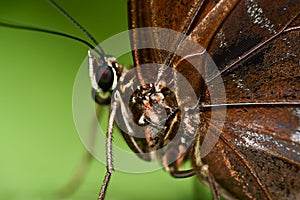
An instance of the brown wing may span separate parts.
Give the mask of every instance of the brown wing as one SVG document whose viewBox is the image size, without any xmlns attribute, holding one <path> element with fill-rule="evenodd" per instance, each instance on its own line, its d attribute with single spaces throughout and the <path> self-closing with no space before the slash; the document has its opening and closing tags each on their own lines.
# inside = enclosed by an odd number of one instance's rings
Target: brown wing
<svg viewBox="0 0 300 200">
<path fill-rule="evenodd" d="M 141 1 L 137 0 L 128 0 L 129 20 L 129 28 L 131 29 L 145 27 L 155 27 L 166 28 L 174 30 L 183 33 L 187 30 L 188 25 L 191 23 L 192 18 L 201 4 L 201 1 L 189 1 L 167 0 L 145 0 Z M 170 38 L 164 35 L 156 35 L 153 33 L 149 33 L 147 34 L 135 34 L 131 35 L 132 46 L 135 47 L 138 43 L 149 42 L 163 46 L 167 47 L 171 46 L 175 47 L 177 41 L 181 38 Z M 152 50 L 138 50 L 133 52 L 134 60 L 136 66 L 144 63 L 153 62 L 166 64 L 167 57 L 169 56 L 168 52 L 159 51 L 157 48 Z M 185 14 L 178 15 L 178 13 L 183 13 Z"/>
<path fill-rule="evenodd" d="M 299 177 L 300 169 L 300 138 L 299 121 L 300 117 L 299 108 L 286 108 L 267 107 L 263 108 L 241 108 L 227 109 L 227 113 L 225 125 L 222 131 L 214 130 L 222 134 L 213 150 L 207 156 L 203 158 L 203 163 L 209 165 L 210 172 L 212 173 L 216 181 L 233 196 L 239 199 L 299 199 L 300 191 L 300 181 Z M 215 134 L 212 131 L 208 134 Z M 211 126 L 215 127 L 216 123 Z"/>
<path fill-rule="evenodd" d="M 287 101 L 300 102 L 300 47 L 300 16 L 286 27 L 284 26 L 300 12 L 300 0 L 279 1 L 255 0 L 244 0 L 233 6 L 231 12 L 217 28 L 206 25 L 204 29 L 209 29 L 211 39 L 207 40 L 199 36 L 204 30 L 200 25 L 207 14 L 214 8 L 216 1 L 185 1 L 160 0 L 144 1 L 130 0 L 129 5 L 130 9 L 129 22 L 130 28 L 152 26 L 170 28 L 188 34 L 205 46 L 215 62 L 224 82 L 227 101 L 218 103 L 265 102 L 280 102 Z M 223 130 L 214 130 L 221 135 L 215 147 L 203 160 L 209 167 L 217 182 L 234 196 L 240 199 L 299 199 L 300 147 L 300 106 L 282 106 L 269 105 L 267 106 L 232 106 L 227 109 L 226 122 Z M 149 62 L 168 63 L 171 54 L 157 50 L 138 50 L 133 53 L 136 65 Z M 195 75 L 189 64 L 182 62 L 177 70 L 186 76 L 195 90 L 201 91 L 201 77 Z M 154 43 L 160 42 L 175 46 L 180 38 L 172 38 L 172 42 L 160 41 L 156 35 L 133 35 L 131 37 L 133 48 L 137 43 L 149 40 Z M 207 80 L 218 91 L 218 84 L 214 82 L 214 77 L 217 73 L 206 67 Z M 205 103 L 210 104 L 209 92 L 206 92 Z M 206 124 L 217 128 L 217 124 L 209 124 L 209 117 Z M 267 40 L 271 40 L 264 45 L 258 46 Z M 202 6 L 199 12 L 195 6 Z M 194 23 L 190 23 L 194 16 Z M 205 114 L 210 117 L 209 112 Z"/>
<path fill-rule="evenodd" d="M 208 41 L 207 48 L 218 68 L 220 72 L 226 67 L 238 60 L 251 50 L 281 31 L 286 24 L 300 11 L 300 1 L 288 0 L 290 1 L 274 1 L 270 6 L 270 2 L 265 0 L 257 1 L 241 1 L 234 5 L 230 13 L 221 25 L 217 26 L 211 23 L 217 23 L 218 20 L 205 20 L 209 22 L 204 23 L 204 19 L 208 12 L 212 10 L 216 4 L 215 1 L 187 0 L 183 1 L 169 0 L 146 0 L 142 1 L 128 0 L 129 10 L 129 28 L 152 27 L 157 27 L 168 28 L 189 35 L 203 44 L 203 34 L 208 38 L 214 37 Z M 296 30 L 282 33 L 266 44 L 257 51 L 250 54 L 247 59 L 234 65 L 229 69 L 222 72 L 222 76 L 225 86 L 227 99 L 227 103 L 254 102 L 295 101 L 299 101 L 300 91 L 300 66 L 299 68 L 300 45 L 299 16 L 298 19 L 285 29 L 298 26 Z M 147 49 L 133 51 L 135 66 L 145 63 L 153 62 L 167 64 L 171 60 L 172 53 L 166 52 L 156 49 Z M 132 46 L 134 47 L 141 43 L 151 43 L 155 46 L 163 46 L 167 47 L 171 46 L 169 49 L 175 48 L 180 38 L 169 38 L 165 35 L 157 35 L 154 33 L 147 33 L 143 34 L 135 34 L 131 35 Z M 202 79 L 198 76 L 188 77 L 196 73 L 191 68 L 188 73 L 184 72 L 189 68 L 185 62 L 177 69 L 192 82 L 196 79 Z M 216 74 L 216 72 L 211 72 L 206 76 L 209 78 Z M 216 19 L 222 12 L 213 14 Z M 205 100 L 209 104 L 209 95 Z M 215 84 L 212 80 L 209 84 Z M 199 89 L 194 85 L 195 90 Z M 208 71 L 211 69 L 204 69 Z"/>
<path fill-rule="evenodd" d="M 287 30 L 293 27 L 299 27 L 293 31 L 285 32 L 280 34 L 268 43 L 258 48 L 258 50 L 250 54 L 247 59 L 242 62 L 233 65 L 228 69 L 222 72 L 222 77 L 224 81 L 227 99 L 227 103 L 254 102 L 294 101 L 300 101 L 300 69 L 299 65 L 300 51 L 300 15 L 295 21 L 284 29 Z M 238 5 L 227 18 L 212 40 L 208 49 L 220 71 L 229 66 L 251 50 L 280 32 L 288 23 L 292 19 L 300 12 L 300 0 L 295 1 L 291 0 L 287 1 L 271 1 L 262 0 L 258 1 L 242 1 Z M 198 34 L 196 28 L 192 34 Z"/>
<path fill-rule="evenodd" d="M 177 48 L 178 44 L 182 40 L 182 35 L 177 35 L 175 34 L 169 37 L 168 32 L 163 33 L 136 31 L 133 29 L 145 27 L 156 27 L 170 29 L 182 34 L 188 35 L 198 23 L 215 5 L 215 1 L 183 0 L 145 0 L 141 1 L 137 0 L 128 0 L 129 18 L 129 28 L 133 30 L 131 37 L 135 66 L 138 67 L 142 64 L 147 63 L 158 63 L 172 66 L 170 62 L 172 59 L 173 54 Z M 203 91 L 199 88 L 204 85 L 201 82 L 201 76 L 194 67 L 187 63 L 183 63 L 177 69 L 181 74 L 187 78 L 198 95 L 200 95 L 198 91 Z M 139 47 L 144 46 L 149 43 L 158 48 L 144 49 L 139 49 Z M 161 50 L 160 46 L 167 50 L 169 51 Z M 180 59 L 181 58 L 177 58 L 172 61 Z"/>
<path fill-rule="evenodd" d="M 268 43 L 251 54 L 244 62 L 230 65 L 251 50 L 278 33 L 300 12 L 300 1 L 273 1 L 271 7 L 268 1 L 242 1 L 235 9 L 220 28 L 211 43 L 208 49 L 220 71 L 224 70 L 222 74 L 225 87 L 227 103 L 256 102 L 280 102 L 287 101 L 300 102 L 300 68 L 299 63 L 300 52 L 299 48 L 300 44 L 300 20 L 299 16 L 284 29 L 287 30 L 292 27 L 299 27 L 289 32 L 283 32 Z M 299 179 L 300 167 L 300 119 L 299 106 L 269 106 L 255 107 L 228 107 L 224 130 L 218 130 L 221 135 L 215 148 L 203 160 L 210 168 L 218 183 L 236 197 L 240 199 L 300 199 L 300 183 Z M 229 65 L 229 69 L 223 70 Z"/>
</svg>

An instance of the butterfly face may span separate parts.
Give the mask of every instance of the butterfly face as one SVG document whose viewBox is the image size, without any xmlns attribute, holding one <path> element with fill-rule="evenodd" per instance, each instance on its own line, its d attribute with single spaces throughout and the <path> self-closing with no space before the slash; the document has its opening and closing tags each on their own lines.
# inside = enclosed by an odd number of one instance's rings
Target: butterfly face
<svg viewBox="0 0 300 200">
<path fill-rule="evenodd" d="M 122 65 L 121 65 L 117 63 L 115 58 L 113 57 L 103 57 L 99 58 L 91 51 L 88 52 L 89 68 L 89 72 L 92 88 L 92 95 L 95 100 L 98 104 L 109 104 L 110 102 L 111 92 L 116 86 L 121 74 L 123 69 Z"/>
</svg>

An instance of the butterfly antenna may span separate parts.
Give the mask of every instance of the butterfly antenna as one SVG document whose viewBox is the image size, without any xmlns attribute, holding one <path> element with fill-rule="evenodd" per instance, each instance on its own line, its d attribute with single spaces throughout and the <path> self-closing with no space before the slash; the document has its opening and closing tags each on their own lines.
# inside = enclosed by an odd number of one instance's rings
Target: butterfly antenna
<svg viewBox="0 0 300 200">
<path fill-rule="evenodd" d="M 95 38 L 81 25 L 72 17 L 64 10 L 55 2 L 52 0 L 48 0 L 49 3 L 53 6 L 60 12 L 69 20 L 76 26 L 95 44 L 96 48 L 98 51 L 104 62 L 106 62 L 106 57 L 104 51 L 101 46 L 97 45 L 99 44 Z"/>
<path fill-rule="evenodd" d="M 82 39 L 75 36 L 74 36 L 67 34 L 55 31 L 45 29 L 29 26 L 19 25 L 11 23 L 1 22 L 0 21 L 0 26 L 16 29 L 18 29 L 34 31 L 46 33 L 48 33 L 65 37 L 72 39 L 73 39 L 82 43 L 83 43 L 93 49 L 96 48 L 92 44 Z"/>
</svg>

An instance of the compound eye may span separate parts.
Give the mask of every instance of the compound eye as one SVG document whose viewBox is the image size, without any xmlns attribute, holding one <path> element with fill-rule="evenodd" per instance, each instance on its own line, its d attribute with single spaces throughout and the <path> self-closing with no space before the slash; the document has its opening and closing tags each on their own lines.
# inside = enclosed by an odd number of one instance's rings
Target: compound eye
<svg viewBox="0 0 300 200">
<path fill-rule="evenodd" d="M 97 83 L 100 88 L 105 92 L 111 89 L 112 86 L 114 82 L 114 74 L 112 68 L 109 66 L 100 66 L 97 70 L 95 75 L 96 77 Z"/>
</svg>

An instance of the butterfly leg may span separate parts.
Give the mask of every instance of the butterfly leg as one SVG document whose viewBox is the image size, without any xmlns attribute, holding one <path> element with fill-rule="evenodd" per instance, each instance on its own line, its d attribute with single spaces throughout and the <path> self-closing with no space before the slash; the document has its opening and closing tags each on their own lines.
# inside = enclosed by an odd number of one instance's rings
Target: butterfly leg
<svg viewBox="0 0 300 200">
<path fill-rule="evenodd" d="M 170 174 L 175 178 L 185 178 L 190 177 L 195 175 L 195 173 L 194 169 L 184 170 L 179 170 L 175 168 L 170 168 Z"/>
<path fill-rule="evenodd" d="M 200 133 L 199 131 L 195 134 L 195 138 L 193 146 L 193 150 L 191 154 L 192 160 L 193 165 L 195 169 L 195 171 L 200 180 L 201 180 L 205 183 L 208 183 L 208 185 L 212 192 L 214 200 L 220 200 L 220 195 L 218 190 L 217 185 L 213 176 L 210 172 L 209 170 L 209 166 L 208 165 L 203 163 L 201 157 L 201 153 L 200 148 L 201 150 L 200 137 Z"/>
<path fill-rule="evenodd" d="M 197 174 L 201 180 L 206 179 L 208 182 L 210 188 L 212 192 L 214 200 L 220 200 L 220 194 L 219 194 L 217 186 L 215 180 L 213 176 L 209 171 L 209 166 L 207 165 L 202 165 L 199 172 Z"/>
<path fill-rule="evenodd" d="M 114 170 L 112 155 L 112 142 L 113 126 L 117 108 L 118 107 L 118 103 L 117 101 L 113 101 L 111 105 L 111 109 L 109 117 L 108 126 L 106 136 L 106 169 L 107 169 L 100 192 L 98 199 L 99 200 L 104 200 L 107 188 L 112 174 Z"/>
<path fill-rule="evenodd" d="M 173 166 L 174 167 L 169 167 L 169 171 L 171 175 L 175 178 L 185 178 L 193 176 L 196 174 L 198 175 L 201 180 L 207 180 L 208 184 L 212 191 L 214 200 L 220 200 L 220 196 L 217 188 L 215 180 L 213 176 L 209 171 L 209 169 L 208 165 L 202 165 L 200 168 L 200 170 L 191 169 L 187 170 L 178 170 L 178 168 Z"/>
</svg>

